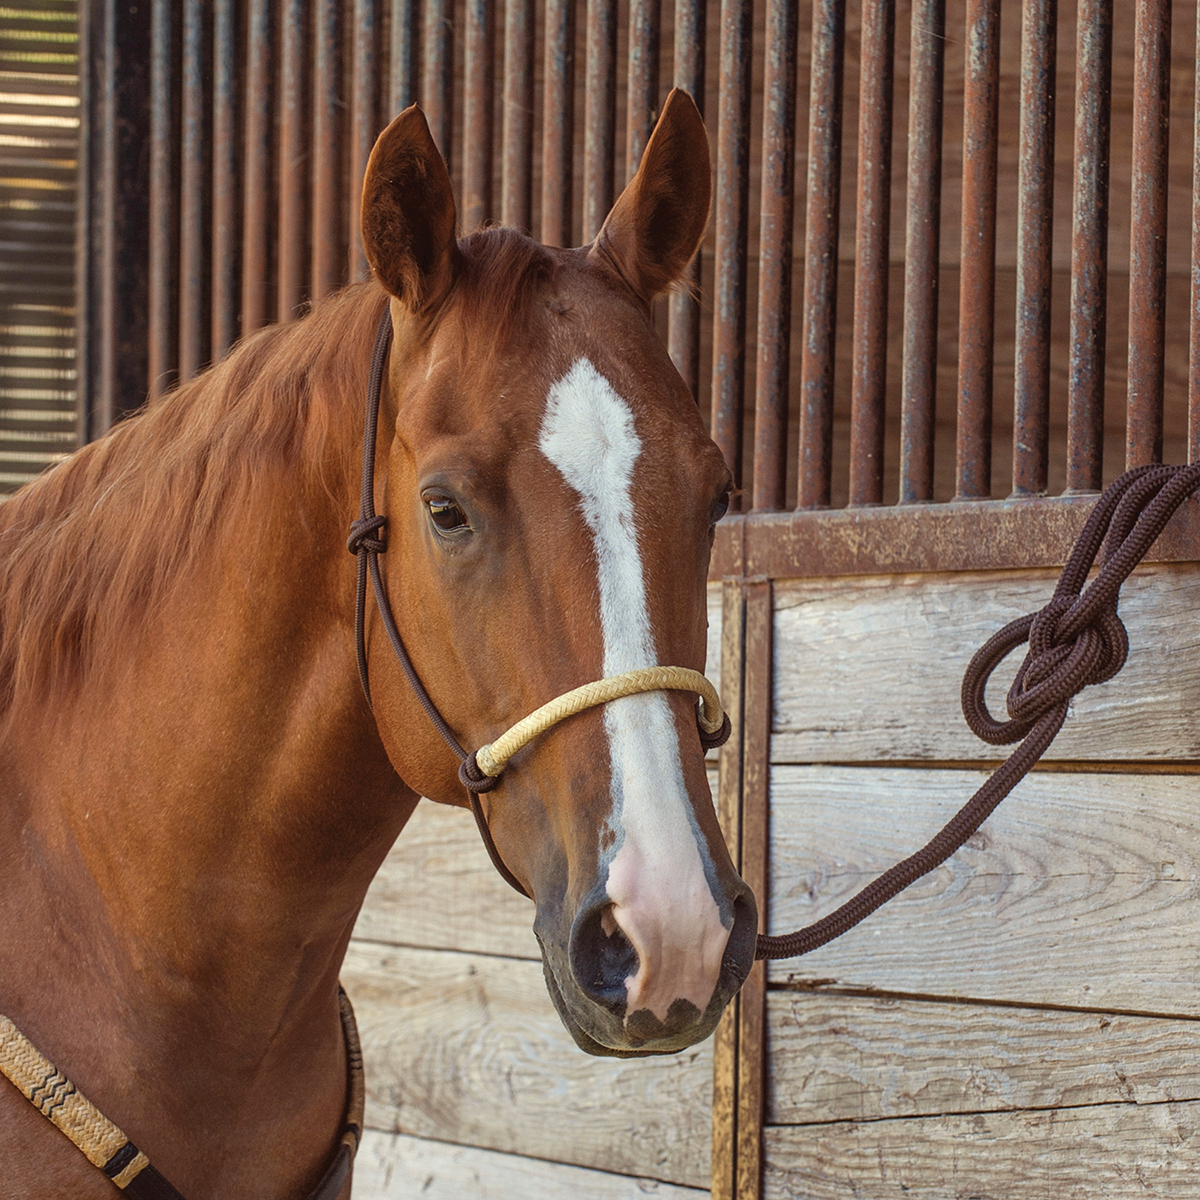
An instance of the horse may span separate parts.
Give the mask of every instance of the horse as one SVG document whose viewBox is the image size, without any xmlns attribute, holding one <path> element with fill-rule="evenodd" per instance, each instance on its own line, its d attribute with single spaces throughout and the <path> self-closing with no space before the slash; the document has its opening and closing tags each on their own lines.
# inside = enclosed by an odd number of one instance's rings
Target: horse
<svg viewBox="0 0 1200 1200">
<path fill-rule="evenodd" d="M 345 1125 L 350 1046 L 339 1001 L 338 972 L 367 886 L 421 797 L 464 806 L 458 763 L 406 677 L 375 606 L 360 619 L 369 702 L 355 667 L 355 565 L 344 540 L 361 488 L 370 352 L 380 322 L 392 341 L 381 363 L 378 441 L 364 476 L 383 517 L 356 536 L 379 543 L 379 576 L 416 676 L 450 730 L 479 747 L 548 700 L 589 681 L 656 664 L 704 670 L 707 572 L 715 524 L 728 506 L 732 477 L 653 327 L 651 301 L 678 281 L 704 235 L 711 193 L 708 137 L 691 98 L 671 93 L 637 171 L 590 246 L 558 250 L 505 227 L 458 237 L 450 178 L 419 108 L 405 109 L 378 138 L 363 182 L 362 233 L 373 277 L 320 302 L 301 320 L 250 335 L 217 365 L 115 427 L 0 504 L 0 1012 L 189 1200 L 309 1196 L 327 1174 Z M 664 689 L 624 697 L 564 719 L 518 752 L 480 805 L 494 854 L 534 902 L 548 988 L 565 1025 L 585 1052 L 622 1055 L 672 1053 L 707 1036 L 751 967 L 756 929 L 755 900 L 731 862 L 712 806 L 692 694 Z M 0 1077 L 0 1161 L 6 1198 L 103 1200 L 117 1189 L 6 1080 Z M 349 1174 L 328 1195 L 350 1196 Z"/>
</svg>

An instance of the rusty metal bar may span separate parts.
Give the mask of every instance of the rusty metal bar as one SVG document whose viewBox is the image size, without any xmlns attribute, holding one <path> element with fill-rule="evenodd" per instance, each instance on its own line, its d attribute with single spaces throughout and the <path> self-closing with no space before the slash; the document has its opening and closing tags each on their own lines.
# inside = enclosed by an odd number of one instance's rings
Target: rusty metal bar
<svg viewBox="0 0 1200 1200">
<path fill-rule="evenodd" d="M 1097 492 L 1102 488 L 1107 300 L 1107 245 L 1108 241 L 1113 9 L 1111 0 L 1079 0 L 1077 15 L 1073 220 L 1071 277 L 1070 358 L 1068 389 L 1067 493 Z"/>
<path fill-rule="evenodd" d="M 1054 162 L 1054 142 L 1057 0 L 1025 0 L 1023 11 L 1018 206 L 1017 289 L 1012 490 L 1015 496 L 1043 494 L 1047 490 L 1050 365 Z"/>
<path fill-rule="evenodd" d="M 839 0 L 813 0 L 803 326 L 800 403 L 798 508 L 805 509 L 828 507 L 831 497 L 832 435 L 837 291 L 843 68 L 845 32 L 844 4 Z"/>
<path fill-rule="evenodd" d="M 505 8 L 504 63 L 505 74 L 504 96 L 501 219 L 505 225 L 527 230 L 532 229 L 532 147 L 534 92 L 534 12 L 532 0 L 507 0 Z"/>
<path fill-rule="evenodd" d="M 208 149 L 208 107 L 205 101 L 205 82 L 208 68 L 205 41 L 207 7 L 203 0 L 185 0 L 183 25 L 181 177 L 180 200 L 180 284 L 179 377 L 184 383 L 196 373 L 208 358 L 207 329 L 209 322 L 207 255 L 208 198 L 206 184 Z"/>
<path fill-rule="evenodd" d="M 938 350 L 938 312 L 942 163 L 942 130 L 945 36 L 945 0 L 914 0 L 911 15 L 911 32 L 904 312 L 904 333 L 899 500 L 902 504 L 932 501 Z"/>
<path fill-rule="evenodd" d="M 418 89 L 418 31 L 419 0 L 392 0 L 390 10 L 388 86 L 382 90 L 384 107 L 381 120 L 385 124 L 416 100 Z"/>
<path fill-rule="evenodd" d="M 998 100 L 1000 45 L 999 0 L 967 0 L 964 99 L 964 144 L 960 294 L 956 498 L 975 499 L 990 497 L 995 293 L 995 260 Z"/>
<path fill-rule="evenodd" d="M 661 0 L 631 0 L 629 15 L 629 39 L 626 122 L 626 181 L 632 178 L 637 169 L 657 116 L 658 102 L 661 19 Z"/>
<path fill-rule="evenodd" d="M 349 237 L 348 276 L 351 281 L 368 278 L 369 270 L 361 237 L 361 187 L 371 149 L 378 131 L 378 105 L 376 83 L 379 72 L 379 23 L 378 0 L 354 0 L 352 41 L 353 57 L 350 114 L 350 145 L 349 186 L 347 200 Z"/>
<path fill-rule="evenodd" d="M 585 119 L 583 201 L 583 239 L 589 242 L 595 237 L 613 202 L 615 141 L 617 6 L 614 0 L 588 0 L 586 18 Z"/>
<path fill-rule="evenodd" d="M 462 228 L 465 233 L 475 230 L 492 216 L 494 41 L 494 5 L 488 0 L 467 0 L 465 15 L 464 46 L 464 70 L 465 78 L 464 101 L 463 199 Z"/>
<path fill-rule="evenodd" d="M 269 214 L 271 151 L 273 118 L 272 71 L 272 5 L 269 0 L 251 0 L 249 7 L 243 172 L 241 331 L 244 336 L 263 326 L 268 321 L 269 249 Z"/>
<path fill-rule="evenodd" d="M 702 254 L 698 253 L 689 267 L 678 290 L 671 295 L 669 302 L 668 349 L 677 370 L 695 397 L 699 398 L 700 378 L 700 304 Z M 704 113 L 706 35 L 705 4 L 702 0 L 676 0 L 674 20 L 674 85 L 688 92 Z"/>
<path fill-rule="evenodd" d="M 547 245 L 566 246 L 572 244 L 573 188 L 573 168 L 575 0 L 547 0 L 545 12 L 543 131 L 542 163 L 543 167 L 542 218 L 541 238 Z"/>
<path fill-rule="evenodd" d="M 720 76 L 715 220 L 716 254 L 711 433 L 737 480 L 741 480 L 746 334 L 749 179 L 750 58 L 753 14 L 751 0 L 721 0 Z"/>
<path fill-rule="evenodd" d="M 1200 52 L 1196 57 L 1196 68 L 1194 82 L 1192 237 L 1188 425 L 1188 464 L 1200 462 Z M 1200 48 L 1200 6 L 1197 6 L 1196 45 Z"/>
<path fill-rule="evenodd" d="M 770 0 L 767 8 L 763 132 L 754 462 L 752 499 L 754 511 L 780 510 L 785 502 L 793 242 L 798 7 L 790 0 Z"/>
<path fill-rule="evenodd" d="M 150 399 L 156 399 L 171 387 L 176 373 L 178 326 L 174 316 L 178 232 L 175 183 L 177 133 L 174 99 L 174 0 L 155 0 L 151 12 L 151 104 L 149 262 L 148 367 Z"/>
<path fill-rule="evenodd" d="M 889 245 L 895 0 L 863 0 L 854 313 L 849 504 L 854 506 L 882 504 L 888 308 Z"/>
<path fill-rule="evenodd" d="M 314 45 L 312 157 L 312 232 L 311 295 L 314 302 L 335 289 L 343 280 L 344 253 L 341 222 L 342 184 L 341 58 L 342 54 L 341 6 L 339 0 L 314 0 Z"/>
<path fill-rule="evenodd" d="M 1163 435 L 1167 185 L 1170 77 L 1170 0 L 1137 0 L 1135 25 L 1132 194 L 1131 221 L 1128 383 L 1126 423 L 1126 469 L 1161 460 Z"/>
<path fill-rule="evenodd" d="M 211 356 L 214 362 L 220 359 L 237 338 L 239 327 L 239 290 L 241 234 L 239 223 L 238 166 L 238 117 L 239 65 L 236 0 L 213 0 L 213 104 L 211 282 Z"/>
<path fill-rule="evenodd" d="M 306 0 L 284 0 L 280 16 L 281 52 L 279 98 L 279 205 L 277 318 L 282 322 L 295 319 L 307 296 L 308 202 L 309 146 L 307 136 L 307 86 L 306 55 L 308 18 Z"/>
<path fill-rule="evenodd" d="M 420 102 L 425 112 L 433 138 L 449 167 L 452 163 L 453 91 L 453 0 L 425 0 L 422 36 L 422 57 Z"/>
</svg>

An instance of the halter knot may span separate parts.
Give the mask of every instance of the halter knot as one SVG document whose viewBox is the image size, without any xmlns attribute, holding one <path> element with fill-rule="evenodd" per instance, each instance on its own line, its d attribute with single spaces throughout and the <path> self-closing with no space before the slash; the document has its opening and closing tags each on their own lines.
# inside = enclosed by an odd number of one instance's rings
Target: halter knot
<svg viewBox="0 0 1200 1200">
<path fill-rule="evenodd" d="M 720 727 L 712 732 L 707 731 L 699 720 L 697 721 L 700 743 L 705 752 L 722 747 L 731 735 L 731 722 L 727 712 L 722 712 L 722 721 Z"/>
<path fill-rule="evenodd" d="M 386 516 L 357 517 L 351 524 L 349 537 L 347 541 L 347 548 L 351 554 L 357 555 L 363 550 L 379 553 L 385 552 L 387 547 L 384 539 L 371 536 L 377 531 L 382 531 L 388 522 Z"/>
<path fill-rule="evenodd" d="M 500 782 L 499 775 L 491 776 L 484 773 L 480 768 L 477 761 L 477 752 L 473 752 L 460 762 L 458 775 L 460 781 L 469 792 L 477 794 L 493 790 Z"/>
</svg>

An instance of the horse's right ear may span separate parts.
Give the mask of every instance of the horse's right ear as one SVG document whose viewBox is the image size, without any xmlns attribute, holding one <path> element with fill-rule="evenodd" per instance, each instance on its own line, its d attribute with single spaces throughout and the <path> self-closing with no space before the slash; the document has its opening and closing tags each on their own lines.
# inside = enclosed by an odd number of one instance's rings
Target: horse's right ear
<svg viewBox="0 0 1200 1200">
<path fill-rule="evenodd" d="M 460 256 L 455 235 L 456 213 L 449 173 L 429 131 L 423 112 L 414 104 L 397 116 L 378 138 L 370 156 L 363 185 L 361 228 L 367 259 L 380 282 L 395 297 L 415 312 L 427 310 L 445 297 L 459 270 Z"/>
</svg>

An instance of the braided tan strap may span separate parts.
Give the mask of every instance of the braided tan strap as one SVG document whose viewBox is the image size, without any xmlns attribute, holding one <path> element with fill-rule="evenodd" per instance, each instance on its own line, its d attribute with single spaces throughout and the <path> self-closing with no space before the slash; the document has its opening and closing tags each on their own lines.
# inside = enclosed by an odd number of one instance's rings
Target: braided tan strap
<svg viewBox="0 0 1200 1200">
<path fill-rule="evenodd" d="M 702 700 L 697 719 L 704 730 L 711 734 L 721 729 L 724 718 L 718 693 L 709 680 L 699 671 L 669 666 L 657 666 L 633 670 L 584 685 L 565 693 L 537 709 L 513 726 L 493 742 L 482 747 L 476 753 L 476 761 L 483 774 L 493 778 L 499 776 L 513 755 L 540 734 L 571 715 L 625 696 L 659 690 L 679 690 L 696 692 Z"/>
</svg>

